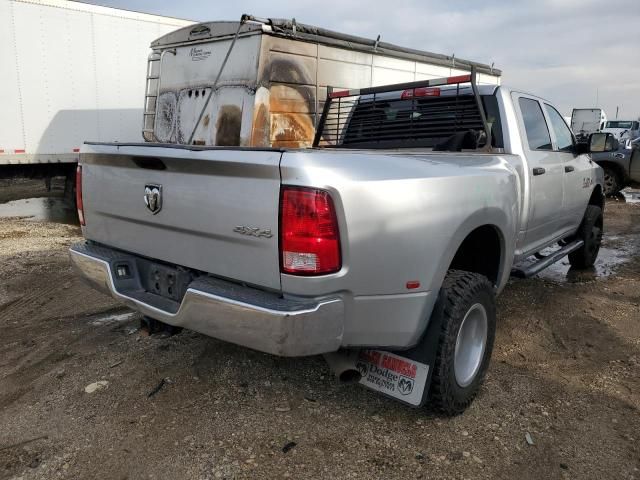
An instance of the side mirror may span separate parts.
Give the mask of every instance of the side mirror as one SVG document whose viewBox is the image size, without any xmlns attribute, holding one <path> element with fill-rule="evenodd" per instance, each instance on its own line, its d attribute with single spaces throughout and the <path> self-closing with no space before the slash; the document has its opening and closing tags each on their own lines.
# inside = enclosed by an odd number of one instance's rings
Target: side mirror
<svg viewBox="0 0 640 480">
<path fill-rule="evenodd" d="M 616 150 L 617 147 L 615 138 L 613 134 L 609 133 L 592 133 L 589 138 L 589 151 L 594 153 L 601 152 L 608 152 Z"/>
</svg>

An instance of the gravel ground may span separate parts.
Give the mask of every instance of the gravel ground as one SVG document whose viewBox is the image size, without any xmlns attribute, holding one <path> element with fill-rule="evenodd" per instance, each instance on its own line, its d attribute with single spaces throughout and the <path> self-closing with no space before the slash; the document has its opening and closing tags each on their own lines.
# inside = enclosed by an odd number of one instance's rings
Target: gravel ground
<svg viewBox="0 0 640 480">
<path fill-rule="evenodd" d="M 172 337 L 144 336 L 137 328 L 140 317 L 80 283 L 71 270 L 66 253 L 68 245 L 81 239 L 79 227 L 14 217 L 0 219 L 0 479 L 183 478 L 534 478 L 640 479 L 640 206 L 609 201 L 606 208 L 607 250 L 596 271 L 576 275 L 561 264 L 538 278 L 511 281 L 499 299 L 498 331 L 492 364 L 480 395 L 465 415 L 444 419 L 427 410 L 413 410 L 355 386 L 338 384 L 321 358 L 283 359 L 255 352 L 187 331 Z M 107 382 L 91 394 L 84 388 L 95 382 Z"/>
</svg>

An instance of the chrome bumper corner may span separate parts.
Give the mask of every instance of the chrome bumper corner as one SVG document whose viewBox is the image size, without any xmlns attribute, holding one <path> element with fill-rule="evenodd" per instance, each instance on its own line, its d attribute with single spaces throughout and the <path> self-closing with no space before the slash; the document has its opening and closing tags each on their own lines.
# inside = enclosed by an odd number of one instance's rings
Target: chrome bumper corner
<svg viewBox="0 0 640 480">
<path fill-rule="evenodd" d="M 307 356 L 337 351 L 340 347 L 343 333 L 344 307 L 342 299 L 334 298 L 315 300 L 282 299 L 265 292 L 216 280 L 197 279 L 191 283 L 176 311 L 172 312 L 154 305 L 149 294 L 141 298 L 136 298 L 135 292 L 118 291 L 115 286 L 111 263 L 121 257 L 132 259 L 132 255 L 105 248 L 82 243 L 72 246 L 69 251 L 72 265 L 91 286 L 108 294 L 135 310 L 163 322 L 193 330 L 215 338 L 279 356 Z"/>
</svg>

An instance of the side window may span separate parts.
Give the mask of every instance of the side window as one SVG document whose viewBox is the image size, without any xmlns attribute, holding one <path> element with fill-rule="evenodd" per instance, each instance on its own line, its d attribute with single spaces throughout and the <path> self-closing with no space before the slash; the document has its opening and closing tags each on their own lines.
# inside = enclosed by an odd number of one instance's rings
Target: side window
<svg viewBox="0 0 640 480">
<path fill-rule="evenodd" d="M 529 146 L 530 150 L 552 150 L 550 135 L 539 102 L 532 99 L 521 97 L 519 100 L 520 110 L 521 110 Z"/>
<path fill-rule="evenodd" d="M 500 114 L 497 100 L 495 95 L 482 95 L 482 100 L 485 110 L 492 138 L 492 146 L 498 148 L 504 148 L 504 142 L 501 124 Z"/>
<path fill-rule="evenodd" d="M 557 144 L 557 149 L 560 151 L 564 151 L 568 152 L 573 150 L 573 138 L 570 130 L 557 110 L 549 104 L 545 104 L 550 120 L 552 129 L 555 135 Z"/>
</svg>

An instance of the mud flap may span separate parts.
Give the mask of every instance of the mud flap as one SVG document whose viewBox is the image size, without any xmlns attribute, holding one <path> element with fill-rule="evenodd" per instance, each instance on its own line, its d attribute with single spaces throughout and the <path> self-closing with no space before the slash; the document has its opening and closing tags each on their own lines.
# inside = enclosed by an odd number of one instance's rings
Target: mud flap
<svg viewBox="0 0 640 480">
<path fill-rule="evenodd" d="M 359 384 L 383 395 L 415 408 L 423 407 L 428 399 L 429 389 L 432 378 L 433 368 L 435 364 L 444 311 L 443 304 L 439 295 L 425 332 L 420 342 L 412 349 L 401 351 L 361 350 L 356 362 L 356 366 L 361 375 Z"/>
</svg>

